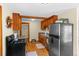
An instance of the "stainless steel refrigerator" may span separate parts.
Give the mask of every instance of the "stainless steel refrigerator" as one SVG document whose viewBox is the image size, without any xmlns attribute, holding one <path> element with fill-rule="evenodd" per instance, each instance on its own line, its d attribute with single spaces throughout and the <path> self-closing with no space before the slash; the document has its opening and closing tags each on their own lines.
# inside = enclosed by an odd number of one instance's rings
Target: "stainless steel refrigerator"
<svg viewBox="0 0 79 59">
<path fill-rule="evenodd" d="M 69 23 L 56 23 L 54 24 L 49 26 L 49 41 L 48 39 L 49 45 L 49 55 L 52 56 L 73 56 L 73 24 Z"/>
</svg>

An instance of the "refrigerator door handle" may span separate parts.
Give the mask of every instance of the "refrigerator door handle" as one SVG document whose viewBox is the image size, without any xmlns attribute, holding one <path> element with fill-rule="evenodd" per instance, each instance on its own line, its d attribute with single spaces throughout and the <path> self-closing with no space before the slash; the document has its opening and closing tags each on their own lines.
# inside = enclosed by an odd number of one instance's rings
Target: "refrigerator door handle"
<svg viewBox="0 0 79 59">
<path fill-rule="evenodd" d="M 53 38 L 51 41 L 53 45 Z"/>
</svg>

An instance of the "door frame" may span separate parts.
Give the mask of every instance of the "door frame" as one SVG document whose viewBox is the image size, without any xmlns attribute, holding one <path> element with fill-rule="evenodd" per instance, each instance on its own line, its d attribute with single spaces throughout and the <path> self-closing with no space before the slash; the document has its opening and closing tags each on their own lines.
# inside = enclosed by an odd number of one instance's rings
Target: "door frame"
<svg viewBox="0 0 79 59">
<path fill-rule="evenodd" d="M 29 43 L 30 39 L 30 31 L 29 22 L 23 22 L 20 24 L 27 24 L 28 26 L 28 40 L 27 40 Z M 22 34 L 22 25 L 20 31 L 20 37 Z"/>
<path fill-rule="evenodd" d="M 1 37 L 0 39 L 1 43 L 0 42 L 1 46 L 1 48 L 0 46 L 1 50 L 0 54 L 2 57 L 2 6 L 0 4 L 0 29 L 1 33 L 0 31 Z"/>
</svg>

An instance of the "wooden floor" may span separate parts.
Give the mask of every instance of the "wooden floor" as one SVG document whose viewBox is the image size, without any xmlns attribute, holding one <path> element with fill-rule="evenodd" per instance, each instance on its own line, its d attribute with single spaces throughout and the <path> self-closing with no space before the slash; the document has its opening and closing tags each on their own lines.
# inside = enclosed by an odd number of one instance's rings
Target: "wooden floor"
<svg viewBox="0 0 79 59">
<path fill-rule="evenodd" d="M 26 48 L 27 52 L 31 52 L 36 51 L 37 55 L 40 56 L 48 56 L 48 52 L 46 48 L 44 48 L 38 49 L 36 46 L 37 43 L 39 43 L 39 42 L 35 43 L 32 43 L 30 42 L 26 44 Z"/>
</svg>

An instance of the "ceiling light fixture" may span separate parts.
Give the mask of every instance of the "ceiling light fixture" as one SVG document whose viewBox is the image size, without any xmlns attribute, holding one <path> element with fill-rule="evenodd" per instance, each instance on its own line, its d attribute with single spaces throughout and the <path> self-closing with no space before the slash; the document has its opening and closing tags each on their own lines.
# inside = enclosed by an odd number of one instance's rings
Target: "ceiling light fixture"
<svg viewBox="0 0 79 59">
<path fill-rule="evenodd" d="M 31 19 L 33 21 L 36 19 Z"/>
</svg>

